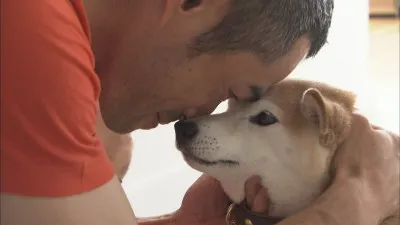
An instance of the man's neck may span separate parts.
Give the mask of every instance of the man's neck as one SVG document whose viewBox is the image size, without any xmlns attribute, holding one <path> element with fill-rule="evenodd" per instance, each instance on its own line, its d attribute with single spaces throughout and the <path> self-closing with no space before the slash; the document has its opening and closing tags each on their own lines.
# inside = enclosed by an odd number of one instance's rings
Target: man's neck
<svg viewBox="0 0 400 225">
<path fill-rule="evenodd" d="M 123 24 L 119 21 L 121 20 L 118 13 L 114 13 L 117 9 L 117 3 L 114 3 L 110 8 L 110 1 L 94 0 L 83 0 L 84 5 L 88 20 L 90 29 L 91 37 L 91 45 L 95 58 L 95 70 L 100 74 L 104 74 L 97 71 L 101 70 L 105 70 L 112 59 L 110 58 L 113 47 L 113 43 L 117 41 L 119 31 L 120 31 Z"/>
</svg>

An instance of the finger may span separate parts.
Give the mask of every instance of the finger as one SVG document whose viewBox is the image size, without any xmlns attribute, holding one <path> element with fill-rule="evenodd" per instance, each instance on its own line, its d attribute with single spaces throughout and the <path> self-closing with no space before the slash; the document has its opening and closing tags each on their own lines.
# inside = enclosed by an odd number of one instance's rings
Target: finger
<svg viewBox="0 0 400 225">
<path fill-rule="evenodd" d="M 246 202 L 247 206 L 251 209 L 252 206 L 255 198 L 256 196 L 259 192 L 261 188 L 260 182 L 261 182 L 259 177 L 255 176 L 250 177 L 245 184 L 245 188 Z"/>
<path fill-rule="evenodd" d="M 370 123 L 368 119 L 364 116 L 358 113 L 354 113 L 353 115 L 352 122 L 352 130 L 358 133 L 358 131 L 365 131 L 372 130 L 373 128 L 373 127 Z"/>
<path fill-rule="evenodd" d="M 216 201 L 225 201 L 229 200 L 223 189 L 219 181 L 208 175 L 204 174 L 197 179 L 194 184 L 203 191 L 206 192 L 207 190 L 209 196 L 213 195 L 212 196 L 212 198 Z"/>
<path fill-rule="evenodd" d="M 189 215 L 200 216 L 196 219 L 203 220 L 209 220 L 212 218 L 221 217 L 225 215 L 230 202 L 228 197 L 222 188 L 220 183 L 216 179 L 204 174 L 195 181 L 187 191 L 183 198 L 181 208 L 178 210 L 185 213 L 185 215 Z"/>
<path fill-rule="evenodd" d="M 373 124 L 371 124 L 372 128 L 375 130 L 383 130 L 385 129 L 381 127 Z"/>
<path fill-rule="evenodd" d="M 254 201 L 251 210 L 258 213 L 267 213 L 268 209 L 268 196 L 267 191 L 265 188 L 261 188 L 258 193 L 254 199 Z"/>
</svg>

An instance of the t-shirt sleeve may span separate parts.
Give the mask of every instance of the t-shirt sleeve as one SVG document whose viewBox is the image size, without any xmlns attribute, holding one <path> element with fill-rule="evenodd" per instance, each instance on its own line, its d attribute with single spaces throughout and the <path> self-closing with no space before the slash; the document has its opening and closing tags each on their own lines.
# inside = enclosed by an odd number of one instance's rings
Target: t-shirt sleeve
<svg viewBox="0 0 400 225">
<path fill-rule="evenodd" d="M 77 13 L 75 6 L 67 1 L 41 0 L 35 1 L 13 0 L 3 2 L 1 69 L 1 192 L 6 193 L 33 196 L 64 196 L 77 194 L 95 189 L 113 178 L 114 172 L 95 130 L 95 124 L 100 86 L 98 78 L 93 69 L 93 56 L 87 31 L 82 24 L 82 14 Z"/>
</svg>

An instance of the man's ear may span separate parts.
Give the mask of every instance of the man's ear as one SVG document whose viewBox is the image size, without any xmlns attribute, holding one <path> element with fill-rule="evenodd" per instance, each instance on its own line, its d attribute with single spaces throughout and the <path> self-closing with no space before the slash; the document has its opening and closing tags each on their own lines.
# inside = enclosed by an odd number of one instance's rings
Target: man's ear
<svg viewBox="0 0 400 225">
<path fill-rule="evenodd" d="M 220 11 L 230 4 L 231 0 L 180 0 L 180 5 L 181 11 L 186 13 L 197 12 L 204 9 L 215 11 L 216 9 L 220 13 L 224 11 Z M 172 1 L 177 1 L 175 0 L 169 0 Z"/>
<path fill-rule="evenodd" d="M 178 18 L 180 25 L 176 26 L 182 26 L 186 25 L 188 30 L 194 30 L 197 32 L 204 32 L 213 27 L 222 19 L 229 6 L 230 0 L 167 0 L 163 0 L 163 4 L 162 15 L 160 20 L 162 25 L 168 24 L 167 22 Z"/>
</svg>

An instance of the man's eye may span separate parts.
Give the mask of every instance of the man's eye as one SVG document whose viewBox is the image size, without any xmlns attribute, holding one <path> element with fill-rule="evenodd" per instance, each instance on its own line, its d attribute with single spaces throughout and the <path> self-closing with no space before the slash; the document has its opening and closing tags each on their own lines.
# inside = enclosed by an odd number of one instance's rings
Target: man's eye
<svg viewBox="0 0 400 225">
<path fill-rule="evenodd" d="M 279 122 L 278 120 L 271 112 L 267 111 L 263 111 L 256 115 L 251 117 L 250 120 L 251 123 L 261 126 L 268 126 L 276 123 Z"/>
</svg>

